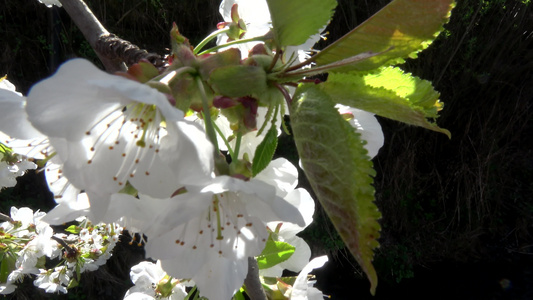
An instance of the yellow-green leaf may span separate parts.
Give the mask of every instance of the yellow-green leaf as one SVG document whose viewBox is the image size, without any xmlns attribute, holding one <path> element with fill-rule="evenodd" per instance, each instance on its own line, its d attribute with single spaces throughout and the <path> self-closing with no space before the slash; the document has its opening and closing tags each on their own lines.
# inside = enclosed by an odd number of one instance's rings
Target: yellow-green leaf
<svg viewBox="0 0 533 300">
<path fill-rule="evenodd" d="M 290 258 L 295 251 L 295 247 L 287 243 L 279 241 L 268 240 L 262 253 L 257 258 L 258 265 L 259 269 L 265 269 L 270 268 Z"/>
<path fill-rule="evenodd" d="M 375 293 L 377 282 L 377 275 L 372 264 L 374 254 L 373 250 L 379 246 L 380 226 L 377 220 L 382 216 L 374 202 L 374 189 L 372 185 L 375 172 L 359 135 L 339 113 L 328 95 L 319 89 L 317 85 L 302 85 L 297 89 L 293 102 L 291 117 L 291 125 L 297 149 L 306 175 L 319 200 L 339 234 L 370 280 L 371 286 L 371 293 Z"/>
<path fill-rule="evenodd" d="M 453 0 L 394 0 L 377 13 L 344 36 L 317 54 L 314 58 L 318 66 L 332 63 L 365 52 L 379 53 L 384 52 L 383 54 L 370 58 L 359 63 L 342 69 L 342 71 L 355 70 L 371 70 L 386 64 L 391 65 L 400 63 L 407 57 L 414 58 L 418 52 L 426 48 L 443 29 L 443 25 L 449 20 L 451 10 L 455 4 Z"/>
<path fill-rule="evenodd" d="M 371 73 L 330 73 L 326 82 L 320 85 L 321 89 L 330 96 L 334 102 L 368 111 L 378 115 L 412 125 L 420 126 L 434 131 L 443 133 L 450 137 L 451 135 L 449 131 L 438 126 L 432 121 L 438 117 L 438 111 L 444 106 L 439 100 L 440 94 L 434 90 L 430 82 L 403 72 L 400 68 L 386 67 Z"/>
</svg>

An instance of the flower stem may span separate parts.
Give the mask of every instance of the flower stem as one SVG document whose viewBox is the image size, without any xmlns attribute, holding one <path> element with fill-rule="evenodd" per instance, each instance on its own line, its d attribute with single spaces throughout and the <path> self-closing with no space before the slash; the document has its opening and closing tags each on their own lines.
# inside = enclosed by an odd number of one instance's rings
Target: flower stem
<svg viewBox="0 0 533 300">
<path fill-rule="evenodd" d="M 240 147 L 242 138 L 242 134 L 243 133 L 239 132 L 237 134 L 235 146 L 234 152 L 234 156 L 232 156 L 233 161 L 234 160 L 237 160 L 239 155 Z"/>
<path fill-rule="evenodd" d="M 274 83 L 275 87 L 281 92 L 285 99 L 288 107 L 289 107 L 289 111 L 290 110 L 292 103 L 292 99 L 290 95 L 284 87 L 278 83 Z"/>
<path fill-rule="evenodd" d="M 196 293 L 197 288 L 195 285 L 184 299 L 185 300 L 190 300 L 190 298 L 194 293 L 195 297 L 194 297 L 195 299 L 198 294 L 199 293 Z"/>
<path fill-rule="evenodd" d="M 215 157 L 219 150 L 216 135 L 211 117 L 208 101 L 202 81 L 200 77 L 196 75 L 195 79 L 202 98 L 203 110 L 204 120 L 206 131 L 208 137 L 215 147 Z"/>
<path fill-rule="evenodd" d="M 230 47 L 235 45 L 258 41 L 265 41 L 267 37 L 263 36 L 259 36 L 261 37 L 256 37 L 248 39 L 243 39 L 230 42 L 226 43 L 227 44 L 218 45 L 216 46 L 201 52 L 197 55 L 202 55 L 207 53 L 214 52 L 222 48 Z"/>
<path fill-rule="evenodd" d="M 224 135 L 223 133 L 217 125 L 213 121 L 213 124 L 214 128 L 220 137 L 221 137 L 225 144 L 231 157 L 235 157 L 234 154 L 233 150 L 227 139 Z"/>
<path fill-rule="evenodd" d="M 227 32 L 229 32 L 229 28 L 223 28 L 213 32 L 205 38 L 194 48 L 193 53 L 196 54 L 208 43 L 214 38 L 221 34 L 223 34 Z"/>
</svg>

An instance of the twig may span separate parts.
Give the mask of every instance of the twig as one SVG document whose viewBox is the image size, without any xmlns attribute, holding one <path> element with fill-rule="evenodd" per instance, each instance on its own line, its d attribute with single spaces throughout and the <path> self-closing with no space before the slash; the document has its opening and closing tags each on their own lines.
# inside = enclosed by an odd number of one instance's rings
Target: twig
<svg viewBox="0 0 533 300">
<path fill-rule="evenodd" d="M 246 287 L 246 292 L 248 296 L 249 296 L 251 300 L 267 300 L 266 295 L 262 287 L 259 277 L 259 268 L 257 262 L 253 257 L 248 257 L 248 273 L 245 279 L 244 284 Z"/>
<path fill-rule="evenodd" d="M 124 63 L 117 59 L 111 59 L 96 50 L 96 45 L 99 39 L 102 37 L 110 34 L 103 26 L 85 3 L 81 0 L 59 0 L 73 21 L 80 30 L 91 46 L 95 51 L 101 61 L 108 72 L 127 71 Z"/>
<path fill-rule="evenodd" d="M 100 36 L 95 46 L 95 51 L 111 59 L 119 59 L 126 63 L 126 65 L 130 66 L 138 62 L 142 59 L 146 59 L 155 66 L 159 68 L 164 66 L 165 62 L 159 54 L 150 53 L 143 49 L 142 49 L 128 41 L 122 39 L 113 34 Z"/>
<path fill-rule="evenodd" d="M 13 222 L 13 219 L 9 216 L 6 215 L 2 213 L 0 213 L 0 221 L 6 221 Z"/>
<path fill-rule="evenodd" d="M 73 21 L 83 34 L 100 59 L 107 71 L 111 72 L 126 71 L 126 65 L 130 66 L 138 62 L 142 59 L 146 59 L 157 67 L 162 67 L 166 64 L 159 54 L 149 53 L 128 41 L 121 39 L 115 35 L 108 32 L 105 28 L 94 15 L 88 6 L 81 0 L 60 0 L 64 8 L 70 16 Z"/>
</svg>

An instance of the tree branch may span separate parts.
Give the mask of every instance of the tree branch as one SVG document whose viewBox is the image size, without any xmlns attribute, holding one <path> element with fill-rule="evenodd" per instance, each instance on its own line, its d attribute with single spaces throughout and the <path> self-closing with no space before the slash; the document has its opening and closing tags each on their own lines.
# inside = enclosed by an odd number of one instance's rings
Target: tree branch
<svg viewBox="0 0 533 300">
<path fill-rule="evenodd" d="M 91 46 L 95 51 L 101 61 L 108 72 L 126 71 L 126 67 L 120 59 L 106 57 L 104 54 L 97 51 L 97 44 L 100 38 L 110 34 L 103 26 L 85 3 L 81 0 L 58 0 L 61 2 L 62 6 L 67 12 L 73 21 L 80 30 Z"/>
</svg>

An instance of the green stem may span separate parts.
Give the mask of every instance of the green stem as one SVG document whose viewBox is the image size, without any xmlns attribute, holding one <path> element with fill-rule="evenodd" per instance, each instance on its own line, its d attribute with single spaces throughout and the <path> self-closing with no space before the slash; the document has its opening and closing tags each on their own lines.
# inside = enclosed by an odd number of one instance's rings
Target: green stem
<svg viewBox="0 0 533 300">
<path fill-rule="evenodd" d="M 234 157 L 234 153 L 229 143 L 229 142 L 220 129 L 216 124 L 217 123 L 213 123 L 213 125 L 216 131 L 220 137 L 221 137 L 225 144 L 231 157 Z"/>
<path fill-rule="evenodd" d="M 192 295 L 195 294 L 197 288 L 196 287 L 195 285 L 184 299 L 185 300 L 189 300 Z"/>
<path fill-rule="evenodd" d="M 217 51 L 222 48 L 230 47 L 235 45 L 242 44 L 250 42 L 260 41 L 264 42 L 267 38 L 264 36 L 259 36 L 261 37 L 256 37 L 248 39 L 243 39 L 230 42 L 226 43 L 227 44 L 218 45 L 216 46 L 201 52 L 201 53 L 198 54 L 201 55 L 208 53 Z"/>
<path fill-rule="evenodd" d="M 55 156 L 56 156 L 56 154 L 58 153 L 54 152 L 52 153 L 42 160 L 37 161 L 36 163 L 39 168 L 41 168 L 45 166 L 48 162 L 50 160 Z"/>
<path fill-rule="evenodd" d="M 208 43 L 214 38 L 221 34 L 223 34 L 227 32 L 229 32 L 229 28 L 222 28 L 224 29 L 220 29 L 213 32 L 205 38 L 194 48 L 193 52 L 195 55 Z"/>
<path fill-rule="evenodd" d="M 208 100 L 205 91 L 201 78 L 198 76 L 196 76 L 195 79 L 202 98 L 204 120 L 206 131 L 208 137 L 215 147 L 215 158 L 219 152 L 219 149 L 216 136 L 216 133 L 214 129 L 213 124 L 211 117 Z"/>
<path fill-rule="evenodd" d="M 171 67 L 164 73 L 153 78 L 149 81 L 147 82 L 151 82 L 156 81 L 164 83 L 168 85 L 170 82 L 176 78 L 179 78 L 182 74 L 189 73 L 193 73 L 197 71 L 193 67 L 187 66 L 183 66 L 185 67 L 182 67 L 171 69 Z"/>
<path fill-rule="evenodd" d="M 238 159 L 240 148 L 242 137 L 242 133 L 238 132 L 237 134 L 235 146 L 234 153 L 235 156 L 232 156 L 232 160 L 238 160 Z"/>
</svg>

